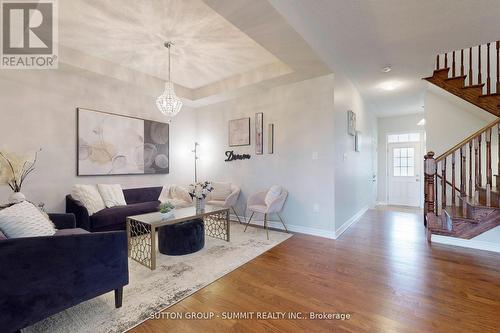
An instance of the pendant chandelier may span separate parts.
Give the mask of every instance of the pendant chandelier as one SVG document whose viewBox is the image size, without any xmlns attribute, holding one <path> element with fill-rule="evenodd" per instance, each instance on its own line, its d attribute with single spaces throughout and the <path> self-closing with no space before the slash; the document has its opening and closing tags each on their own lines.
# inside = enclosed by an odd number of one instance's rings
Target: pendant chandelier
<svg viewBox="0 0 500 333">
<path fill-rule="evenodd" d="M 171 118 L 178 114 L 182 106 L 182 102 L 179 97 L 175 94 L 173 81 L 171 81 L 170 58 L 170 49 L 174 44 L 170 41 L 163 44 L 168 50 L 168 79 L 165 85 L 165 89 L 163 93 L 156 99 L 156 104 L 159 110 L 165 115 Z"/>
</svg>

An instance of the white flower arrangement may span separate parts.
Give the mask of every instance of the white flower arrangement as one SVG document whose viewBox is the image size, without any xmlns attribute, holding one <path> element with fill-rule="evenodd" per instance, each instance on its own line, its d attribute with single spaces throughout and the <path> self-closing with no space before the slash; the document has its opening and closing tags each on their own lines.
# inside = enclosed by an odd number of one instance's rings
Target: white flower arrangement
<svg viewBox="0 0 500 333">
<path fill-rule="evenodd" d="M 6 184 L 15 192 L 20 192 L 25 180 L 31 172 L 32 173 L 35 169 L 35 165 L 37 161 L 38 153 L 42 150 L 40 149 L 33 154 L 33 156 L 26 156 L 0 151 L 0 184 Z"/>
<path fill-rule="evenodd" d="M 189 185 L 189 191 L 188 191 L 191 198 L 195 198 L 199 200 L 204 200 L 208 195 L 214 189 L 211 183 L 211 182 L 206 181 L 204 182 L 197 182 L 199 183 Z"/>
</svg>

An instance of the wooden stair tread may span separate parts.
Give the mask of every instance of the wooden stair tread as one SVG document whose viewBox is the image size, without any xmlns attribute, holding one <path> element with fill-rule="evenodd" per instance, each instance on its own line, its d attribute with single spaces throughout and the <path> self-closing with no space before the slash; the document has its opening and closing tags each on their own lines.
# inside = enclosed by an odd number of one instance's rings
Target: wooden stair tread
<svg viewBox="0 0 500 333">
<path fill-rule="evenodd" d="M 463 211 L 463 206 L 446 206 L 444 209 L 444 211 L 451 217 L 449 218 L 456 219 L 469 220 L 475 222 L 477 222 L 476 221 L 467 217 L 467 213 Z"/>
<path fill-rule="evenodd" d="M 495 97 L 500 97 L 500 92 L 495 92 L 497 93 L 484 94 L 480 96 L 480 98 Z"/>
<path fill-rule="evenodd" d="M 484 195 L 479 194 L 479 198 L 477 197 L 472 198 L 470 197 L 464 197 L 460 199 L 464 201 L 471 206 L 478 208 L 479 208 L 500 209 L 500 206 L 497 200 L 491 200 L 489 207 L 486 202 L 486 190 L 484 190 Z"/>
<path fill-rule="evenodd" d="M 485 83 L 481 83 L 481 84 L 468 85 L 461 88 L 461 89 L 476 88 L 481 88 L 485 86 Z"/>
<path fill-rule="evenodd" d="M 497 96 L 491 94 L 487 95 L 483 95 L 484 83 L 474 85 L 464 86 L 467 80 L 461 81 L 463 77 L 447 78 L 448 74 L 444 72 L 449 69 L 444 69 L 440 70 L 435 70 L 433 77 L 423 78 L 427 81 L 447 91 L 492 114 L 500 117 L 500 102 L 496 101 Z M 478 98 L 483 96 L 483 98 Z"/>
<path fill-rule="evenodd" d="M 467 77 L 467 75 L 463 75 L 461 76 L 457 76 L 449 78 L 446 78 L 445 81 L 448 81 L 462 79 L 466 79 Z"/>
</svg>

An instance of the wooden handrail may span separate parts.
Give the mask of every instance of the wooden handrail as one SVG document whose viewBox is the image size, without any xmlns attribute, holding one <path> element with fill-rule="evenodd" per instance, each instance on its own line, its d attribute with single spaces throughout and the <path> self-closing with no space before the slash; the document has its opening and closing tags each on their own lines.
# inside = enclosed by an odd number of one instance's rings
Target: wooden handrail
<svg viewBox="0 0 500 333">
<path fill-rule="evenodd" d="M 477 131 L 461 141 L 461 142 L 457 144 L 436 158 L 436 162 L 440 162 L 441 161 L 455 152 L 463 146 L 489 129 L 493 128 L 496 125 L 500 124 L 500 118 L 499 118 L 482 128 Z"/>
</svg>

